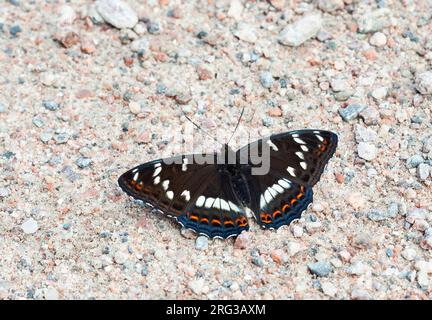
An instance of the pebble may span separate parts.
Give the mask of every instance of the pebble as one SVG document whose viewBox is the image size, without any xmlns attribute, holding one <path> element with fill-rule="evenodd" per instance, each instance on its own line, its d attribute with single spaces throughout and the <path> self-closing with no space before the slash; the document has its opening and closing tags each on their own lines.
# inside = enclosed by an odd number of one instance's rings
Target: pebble
<svg viewBox="0 0 432 320">
<path fill-rule="evenodd" d="M 364 207 L 365 205 L 365 200 L 359 192 L 351 192 L 347 195 L 346 199 L 349 204 L 356 210 Z"/>
<path fill-rule="evenodd" d="M 237 0 L 233 0 L 230 2 L 230 6 L 227 13 L 227 16 L 235 19 L 236 20 L 240 20 L 242 16 L 243 9 L 243 5 L 241 1 Z"/>
<path fill-rule="evenodd" d="M 69 139 L 69 135 L 67 133 L 63 132 L 59 132 L 54 135 L 54 139 L 57 143 L 58 144 L 62 144 L 66 143 Z"/>
<path fill-rule="evenodd" d="M 361 112 L 366 109 L 366 105 L 360 104 L 351 104 L 347 106 L 347 107 L 339 109 L 339 113 L 343 119 L 343 120 L 348 121 L 355 119 L 359 114 Z"/>
<path fill-rule="evenodd" d="M 329 275 L 332 271 L 332 269 L 331 265 L 327 262 L 317 262 L 313 263 L 309 263 L 308 265 L 308 268 L 311 273 L 320 277 L 325 277 Z"/>
<path fill-rule="evenodd" d="M 114 258 L 115 263 L 119 264 L 123 264 L 127 261 L 128 257 L 128 255 L 127 253 L 122 251 L 123 250 L 120 250 L 115 253 Z"/>
<path fill-rule="evenodd" d="M 0 103 L 0 113 L 5 113 L 6 111 L 6 106 L 4 104 Z"/>
<path fill-rule="evenodd" d="M 141 111 L 141 107 L 140 103 L 139 103 L 135 101 L 130 101 L 129 104 L 129 109 L 131 113 L 135 114 L 139 114 Z"/>
<path fill-rule="evenodd" d="M 237 249 L 246 249 L 248 246 L 250 241 L 249 236 L 250 235 L 246 232 L 242 232 L 236 239 L 234 243 L 234 248 Z"/>
<path fill-rule="evenodd" d="M 331 13 L 340 9 L 343 9 L 345 4 L 343 0 L 319 0 L 318 2 L 318 6 L 322 11 Z"/>
<path fill-rule="evenodd" d="M 130 49 L 134 52 L 144 52 L 148 51 L 150 45 L 148 40 L 146 37 L 142 37 L 131 42 L 130 47 Z"/>
<path fill-rule="evenodd" d="M 417 175 L 419 179 L 425 181 L 428 177 L 430 173 L 430 167 L 429 165 L 425 163 L 422 163 L 418 165 L 417 170 Z"/>
<path fill-rule="evenodd" d="M 367 161 L 372 161 L 377 155 L 377 150 L 375 146 L 375 145 L 368 143 L 364 142 L 360 142 L 358 145 L 357 149 L 359 157 Z"/>
<path fill-rule="evenodd" d="M 49 100 L 44 100 L 42 103 L 44 107 L 48 110 L 52 111 L 56 111 L 56 110 L 60 109 L 60 104 L 57 103 L 53 101 Z"/>
<path fill-rule="evenodd" d="M 411 261 L 415 259 L 417 255 L 417 254 L 416 250 L 412 248 L 405 248 L 401 253 L 402 257 L 409 261 Z"/>
<path fill-rule="evenodd" d="M 87 167 L 91 165 L 92 161 L 90 158 L 82 157 L 81 157 L 76 160 L 76 162 L 77 166 L 82 169 Z"/>
<path fill-rule="evenodd" d="M 386 98 L 388 91 L 386 87 L 380 87 L 375 89 L 371 92 L 371 96 L 377 100 L 377 101 L 384 100 L 382 99 Z"/>
<path fill-rule="evenodd" d="M 432 152 L 432 136 L 430 136 L 430 137 L 426 139 L 423 143 L 422 151 L 426 153 L 428 153 Z"/>
<path fill-rule="evenodd" d="M 37 221 L 32 218 L 30 218 L 23 223 L 22 222 L 21 228 L 25 234 L 31 234 L 35 233 L 38 229 L 38 225 Z"/>
<path fill-rule="evenodd" d="M 406 164 L 408 168 L 416 168 L 425 161 L 421 155 L 414 155 L 407 159 L 407 160 Z"/>
<path fill-rule="evenodd" d="M 387 38 L 385 34 L 381 32 L 377 32 L 373 34 L 369 40 L 369 43 L 374 46 L 378 47 L 382 47 L 386 45 L 387 41 Z"/>
<path fill-rule="evenodd" d="M 207 237 L 205 236 L 200 236 L 196 238 L 195 247 L 198 250 L 207 250 L 208 248 L 208 244 L 209 242 Z"/>
<path fill-rule="evenodd" d="M 47 143 L 51 140 L 53 136 L 51 132 L 42 132 L 40 135 L 40 140 L 45 143 Z"/>
<path fill-rule="evenodd" d="M 59 25 L 69 25 L 73 23 L 77 17 L 74 8 L 68 5 L 64 5 L 59 9 L 57 21 Z"/>
<path fill-rule="evenodd" d="M 348 274 L 352 275 L 356 275 L 359 276 L 364 274 L 367 272 L 368 268 L 366 265 L 359 261 L 357 261 L 349 266 L 346 270 Z"/>
<path fill-rule="evenodd" d="M 426 71 L 428 72 L 419 73 L 416 77 L 416 81 L 415 79 L 417 91 L 418 90 L 422 95 L 428 95 L 432 94 L 432 71 Z"/>
<path fill-rule="evenodd" d="M 316 36 L 321 29 L 322 21 L 321 15 L 317 14 L 313 14 L 301 18 L 294 23 L 287 26 L 279 33 L 278 41 L 283 45 L 298 47 L 306 41 Z"/>
<path fill-rule="evenodd" d="M 391 10 L 387 8 L 383 8 L 370 12 L 361 15 L 357 22 L 358 26 L 358 31 L 361 33 L 367 33 L 379 31 L 385 28 L 390 27 L 393 23 Z"/>
<path fill-rule="evenodd" d="M 269 87 L 270 89 L 273 83 L 273 77 L 271 73 L 267 71 L 265 71 L 261 73 L 259 77 L 260 78 L 260 82 L 263 87 L 268 89 Z"/>
<path fill-rule="evenodd" d="M 380 211 L 370 211 L 369 213 L 368 211 L 367 217 L 371 220 L 377 222 L 382 221 L 387 219 L 387 214 Z"/>
<path fill-rule="evenodd" d="M 237 24 L 237 29 L 233 32 L 234 36 L 235 36 L 241 40 L 251 43 L 255 43 L 258 39 L 256 31 L 253 25 L 248 24 L 243 22 L 241 22 Z"/>
<path fill-rule="evenodd" d="M 344 91 L 350 89 L 349 82 L 348 84 L 348 79 L 339 77 L 331 80 L 330 85 L 333 91 L 336 92 Z"/>
<path fill-rule="evenodd" d="M 154 21 L 149 21 L 147 25 L 147 31 L 151 34 L 159 34 L 161 30 L 159 23 Z"/>
<path fill-rule="evenodd" d="M 298 238 L 302 237 L 303 233 L 303 228 L 297 225 L 292 225 L 291 228 L 290 227 L 292 233 L 294 237 Z"/>
<path fill-rule="evenodd" d="M 377 133 L 372 129 L 368 127 L 363 127 L 362 125 L 356 124 L 355 127 L 355 133 L 356 141 L 359 142 L 371 142 L 375 141 L 377 137 Z"/>
<path fill-rule="evenodd" d="M 329 282 L 325 281 L 327 282 L 321 282 L 321 289 L 325 295 L 326 295 L 330 297 L 335 297 L 337 293 L 337 287 L 333 284 L 330 282 Z"/>
<path fill-rule="evenodd" d="M 369 300 L 371 297 L 369 293 L 369 292 L 364 289 L 356 288 L 354 288 L 351 292 L 351 298 L 355 300 Z"/>
<path fill-rule="evenodd" d="M 394 218 L 398 215 L 399 211 L 399 207 L 398 203 L 394 202 L 393 202 L 391 203 L 390 203 L 387 209 L 387 216 L 390 218 Z"/>
<path fill-rule="evenodd" d="M 15 25 L 10 27 L 9 32 L 10 33 L 13 38 L 14 36 L 14 38 L 18 36 L 18 34 L 22 32 L 22 28 L 18 25 Z"/>
<path fill-rule="evenodd" d="M 3 198 L 9 196 L 9 191 L 8 189 L 4 187 L 0 187 L 0 198 Z"/>
<path fill-rule="evenodd" d="M 287 250 L 288 254 L 290 257 L 294 256 L 299 252 L 300 252 L 302 247 L 300 243 L 292 241 L 289 241 L 287 245 Z"/>
<path fill-rule="evenodd" d="M 199 279 L 189 281 L 188 286 L 193 292 L 194 293 L 198 295 L 202 293 L 203 293 L 204 285 L 205 283 L 203 278 L 199 278 Z"/>
<path fill-rule="evenodd" d="M 105 21 L 110 24 L 119 29 L 132 28 L 136 25 L 138 21 L 138 17 L 136 13 L 129 5 L 129 4 L 121 0 L 98 0 L 95 4 L 98 12 Z"/>
</svg>

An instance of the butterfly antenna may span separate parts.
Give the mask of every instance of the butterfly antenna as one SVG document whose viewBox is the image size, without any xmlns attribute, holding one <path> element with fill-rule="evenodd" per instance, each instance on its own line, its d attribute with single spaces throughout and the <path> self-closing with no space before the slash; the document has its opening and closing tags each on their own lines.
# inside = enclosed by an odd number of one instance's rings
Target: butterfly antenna
<svg viewBox="0 0 432 320">
<path fill-rule="evenodd" d="M 243 106 L 241 113 L 235 128 L 230 138 L 227 143 L 228 146 L 235 133 L 241 121 L 242 117 L 244 113 L 245 107 Z"/>
<path fill-rule="evenodd" d="M 211 138 L 218 143 L 222 145 L 224 145 L 224 144 L 218 141 L 215 137 L 211 135 L 206 131 L 199 125 L 197 124 L 191 119 L 183 112 L 183 114 L 187 120 L 188 120 L 198 129 L 202 131 L 206 135 Z"/>
</svg>

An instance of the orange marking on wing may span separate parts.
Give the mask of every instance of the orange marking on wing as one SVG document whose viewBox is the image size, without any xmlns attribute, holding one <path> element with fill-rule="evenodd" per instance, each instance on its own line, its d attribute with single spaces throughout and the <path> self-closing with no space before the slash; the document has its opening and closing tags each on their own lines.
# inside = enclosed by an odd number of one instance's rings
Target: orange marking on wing
<svg viewBox="0 0 432 320">
<path fill-rule="evenodd" d="M 303 193 L 301 192 L 295 197 L 298 199 L 300 199 L 303 195 Z"/>
<path fill-rule="evenodd" d="M 236 222 L 238 226 L 243 227 L 247 225 L 247 222 L 245 218 L 244 217 L 240 217 L 236 219 Z"/>
<path fill-rule="evenodd" d="M 135 187 L 137 190 L 141 190 L 143 186 L 143 184 L 141 182 L 137 184 L 136 183 Z"/>
<path fill-rule="evenodd" d="M 287 204 L 286 204 L 282 207 L 282 211 L 284 211 L 285 213 L 286 208 L 287 208 L 291 207 Z"/>
<path fill-rule="evenodd" d="M 234 224 L 232 220 L 226 220 L 228 221 L 224 221 L 224 225 L 226 226 L 230 225 L 228 226 L 234 227 Z"/>
<path fill-rule="evenodd" d="M 195 221 L 195 222 L 198 221 L 198 216 L 196 215 L 190 215 L 189 219 Z"/>
<path fill-rule="evenodd" d="M 209 219 L 205 217 L 204 217 L 200 220 L 200 223 L 207 223 L 208 225 Z"/>
<path fill-rule="evenodd" d="M 275 210 L 277 211 L 273 212 L 273 216 L 274 220 L 277 216 L 282 216 L 281 212 L 279 210 Z"/>
<path fill-rule="evenodd" d="M 324 144 L 322 144 L 319 149 L 320 149 L 321 152 L 324 152 L 326 149 L 326 145 Z"/>
<path fill-rule="evenodd" d="M 261 213 L 260 216 L 261 216 L 261 220 L 265 223 L 271 223 L 272 221 L 271 222 L 271 218 L 270 214 L 266 213 Z"/>
<path fill-rule="evenodd" d="M 296 201 L 297 203 L 297 199 L 293 198 L 293 200 L 292 198 L 290 202 L 292 206 Z"/>
<path fill-rule="evenodd" d="M 212 219 L 212 222 L 211 220 L 212 225 L 216 225 L 221 226 L 221 221 L 218 219 Z"/>
</svg>

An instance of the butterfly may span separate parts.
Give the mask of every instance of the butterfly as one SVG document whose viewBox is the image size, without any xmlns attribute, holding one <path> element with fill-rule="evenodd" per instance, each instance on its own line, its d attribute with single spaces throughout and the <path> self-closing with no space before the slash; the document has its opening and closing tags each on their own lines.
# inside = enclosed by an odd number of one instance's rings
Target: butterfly
<svg viewBox="0 0 432 320">
<path fill-rule="evenodd" d="M 326 165 L 335 152 L 339 137 L 331 131 L 307 129 L 276 134 L 253 142 L 234 152 L 226 143 L 220 153 L 185 155 L 151 161 L 132 168 L 119 177 L 118 182 L 121 189 L 134 198 L 141 200 L 151 207 L 173 218 L 184 227 L 211 238 L 230 238 L 250 229 L 246 211 L 251 210 L 257 223 L 265 229 L 277 229 L 299 218 L 313 200 L 313 187 L 319 180 Z M 263 159 L 265 155 L 269 160 L 269 169 L 265 174 L 255 174 L 262 164 L 257 163 L 256 159 Z M 203 158 L 211 161 L 196 161 Z"/>
</svg>

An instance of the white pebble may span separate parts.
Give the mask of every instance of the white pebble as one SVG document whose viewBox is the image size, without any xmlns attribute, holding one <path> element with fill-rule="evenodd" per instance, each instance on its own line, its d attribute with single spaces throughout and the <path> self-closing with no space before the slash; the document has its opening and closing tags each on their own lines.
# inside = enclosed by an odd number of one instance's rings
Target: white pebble
<svg viewBox="0 0 432 320">
<path fill-rule="evenodd" d="M 374 46 L 379 47 L 383 47 L 387 42 L 387 38 L 385 34 L 381 32 L 377 32 L 373 34 L 369 40 L 369 43 Z"/>
<path fill-rule="evenodd" d="M 21 228 L 25 234 L 31 234 L 35 233 L 38 229 L 38 225 L 37 221 L 32 218 L 31 218 L 27 220 L 21 225 Z"/>
<path fill-rule="evenodd" d="M 373 160 L 376 156 L 377 154 L 377 150 L 375 146 L 375 145 L 369 143 L 361 142 L 358 145 L 358 149 L 357 147 L 359 157 L 365 160 L 369 161 Z"/>
</svg>

